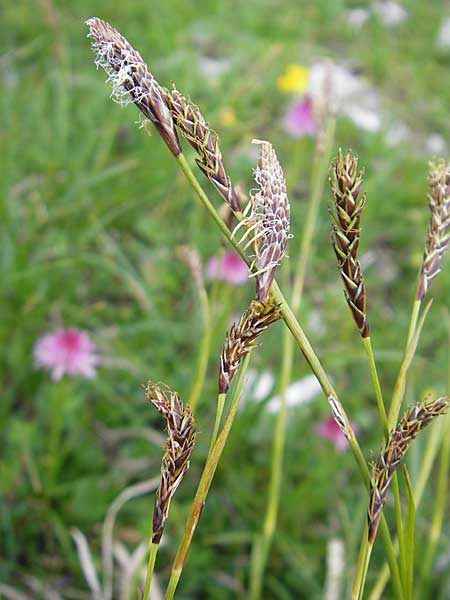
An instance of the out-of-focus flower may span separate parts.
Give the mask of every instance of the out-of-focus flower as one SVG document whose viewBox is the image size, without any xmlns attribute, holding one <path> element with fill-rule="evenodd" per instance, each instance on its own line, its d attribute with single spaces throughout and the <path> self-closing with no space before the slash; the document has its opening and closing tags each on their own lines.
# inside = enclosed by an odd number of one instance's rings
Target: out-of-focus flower
<svg viewBox="0 0 450 600">
<path fill-rule="evenodd" d="M 394 27 L 400 24 L 407 19 L 408 13 L 404 7 L 399 3 L 392 0 L 381 0 L 375 4 L 374 9 L 382 23 L 388 27 Z"/>
<path fill-rule="evenodd" d="M 280 91 L 288 93 L 304 93 L 307 87 L 309 76 L 309 69 L 305 66 L 291 63 L 287 65 L 284 72 L 277 77 L 277 86 Z"/>
<path fill-rule="evenodd" d="M 309 403 L 321 393 L 321 386 L 314 374 L 310 374 L 288 385 L 285 391 L 285 400 L 287 408 L 294 408 Z M 268 401 L 267 408 L 268 412 L 273 413 L 278 412 L 281 406 L 281 399 L 279 395 L 276 395 Z"/>
<path fill-rule="evenodd" d="M 425 147 L 428 153 L 435 155 L 444 154 L 447 152 L 448 148 L 447 142 L 443 136 L 437 133 L 429 135 L 425 142 Z"/>
<path fill-rule="evenodd" d="M 65 374 L 72 376 L 80 376 L 90 378 L 96 376 L 96 369 L 99 359 L 95 351 L 95 346 L 86 332 L 73 328 L 65 329 L 61 328 L 54 333 L 45 335 L 36 342 L 34 349 L 34 357 L 37 366 L 44 368 L 50 371 L 53 380 L 59 380 Z"/>
<path fill-rule="evenodd" d="M 379 94 L 361 77 L 343 65 L 332 63 L 327 60 L 311 64 L 308 91 L 314 102 L 322 102 L 324 90 L 328 90 L 329 98 L 333 104 L 333 108 L 339 114 L 347 116 L 360 128 L 371 132 L 380 131 L 382 118 L 379 102 Z"/>
<path fill-rule="evenodd" d="M 370 11 L 362 7 L 358 7 L 353 9 L 348 12 L 347 20 L 348 24 L 354 27 L 360 28 L 367 22 L 370 17 Z"/>
<path fill-rule="evenodd" d="M 228 107 L 225 107 L 219 111 L 219 122 L 222 127 L 228 127 L 236 123 L 236 116 L 235 112 L 232 108 Z"/>
<path fill-rule="evenodd" d="M 243 284 L 249 278 L 249 271 L 248 267 L 241 257 L 236 253 L 226 251 L 221 257 L 213 256 L 207 261 L 206 271 L 207 277 L 211 279 L 219 279 L 235 285 Z"/>
<path fill-rule="evenodd" d="M 212 81 L 219 79 L 222 75 L 229 71 L 231 65 L 229 60 L 222 58 L 215 58 L 204 56 L 199 59 L 199 69 L 201 73 L 207 80 Z"/>
<path fill-rule="evenodd" d="M 437 40 L 437 45 L 443 49 L 450 50 L 450 14 L 442 20 L 440 28 L 438 33 Z"/>
<path fill-rule="evenodd" d="M 335 420 L 332 416 L 330 416 L 315 425 L 314 429 L 317 434 L 333 443 L 338 452 L 344 452 L 348 447 L 348 443 L 346 438 L 340 429 Z M 352 427 L 356 434 L 357 429 L 354 423 L 352 423 Z"/>
<path fill-rule="evenodd" d="M 305 95 L 298 99 L 288 110 L 285 114 L 283 120 L 283 126 L 287 133 L 294 137 L 299 137 L 311 135 L 315 135 L 317 132 L 317 127 L 314 118 L 312 102 L 310 95 Z"/>
</svg>

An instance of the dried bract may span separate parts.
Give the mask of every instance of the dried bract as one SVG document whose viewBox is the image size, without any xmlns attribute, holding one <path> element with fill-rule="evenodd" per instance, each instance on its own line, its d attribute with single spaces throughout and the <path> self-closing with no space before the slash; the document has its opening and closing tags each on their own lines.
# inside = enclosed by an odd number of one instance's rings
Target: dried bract
<svg viewBox="0 0 450 600">
<path fill-rule="evenodd" d="M 149 380 L 145 387 L 145 395 L 166 420 L 168 438 L 162 462 L 160 484 L 156 494 L 153 517 L 153 533 L 152 542 L 159 543 L 162 536 L 170 505 L 171 500 L 176 490 L 189 466 L 189 458 L 195 442 L 195 421 L 188 406 L 184 407 L 179 398 L 177 393 L 171 390 L 166 386 L 161 386 Z"/>
<path fill-rule="evenodd" d="M 251 275 L 256 277 L 256 289 L 257 299 L 261 302 L 267 301 L 277 267 L 286 253 L 287 240 L 291 237 L 289 233 L 290 225 L 290 207 L 287 195 L 285 177 L 282 169 L 272 145 L 268 141 L 253 140 L 254 143 L 260 144 L 260 154 L 255 172 L 255 179 L 259 189 L 251 195 L 250 206 L 250 214 L 241 223 L 235 231 L 242 226 L 247 227 L 247 231 L 241 242 L 248 236 L 252 236 L 246 247 L 252 243 L 255 251 L 255 257 L 252 267 L 256 266 L 256 271 Z"/>
<path fill-rule="evenodd" d="M 213 184 L 224 199 L 235 212 L 240 210 L 239 200 L 224 166 L 217 133 L 211 129 L 197 106 L 195 105 L 174 87 L 171 91 L 163 88 L 163 95 L 177 126 L 188 143 L 193 147 L 200 157 L 196 162 L 203 173 Z"/>
<path fill-rule="evenodd" d="M 256 345 L 256 338 L 274 322 L 280 318 L 280 313 L 279 306 L 271 303 L 262 303 L 258 301 L 252 301 L 248 309 L 242 316 L 239 322 L 233 325 L 227 335 L 224 347 L 222 351 L 220 359 L 219 378 L 219 393 L 226 393 L 239 366 L 244 355 L 252 350 Z"/>
<path fill-rule="evenodd" d="M 394 430 L 392 430 L 385 447 L 373 468 L 368 513 L 368 538 L 371 543 L 374 541 L 393 472 L 397 469 L 409 446 L 418 433 L 436 417 L 446 412 L 450 405 L 450 395 L 433 400 L 427 399 L 410 408 Z"/>
<path fill-rule="evenodd" d="M 360 228 L 360 216 L 365 204 L 365 194 L 360 195 L 363 178 L 363 171 L 357 171 L 358 159 L 349 152 L 344 156 L 340 150 L 334 165 L 330 183 L 334 199 L 333 206 L 330 210 L 333 223 L 333 245 L 338 261 L 338 266 L 344 285 L 346 299 L 358 328 L 362 337 L 369 337 L 369 330 L 366 311 L 366 294 L 362 272 L 358 256 L 361 229 Z"/>
<path fill-rule="evenodd" d="M 85 21 L 89 28 L 89 35 L 92 39 L 92 48 L 96 57 L 95 64 L 103 68 L 108 76 L 107 80 L 112 86 L 112 98 L 124 106 L 132 101 L 155 126 L 174 156 L 180 154 L 181 150 L 171 114 L 162 96 L 160 87 L 140 55 L 119 32 L 108 23 L 98 18 L 94 17 Z"/>
<path fill-rule="evenodd" d="M 416 292 L 416 300 L 422 300 L 433 280 L 440 271 L 441 262 L 450 242 L 450 163 L 446 164 L 444 160 L 429 163 L 429 174 L 428 178 L 430 218 L 420 276 Z"/>
</svg>

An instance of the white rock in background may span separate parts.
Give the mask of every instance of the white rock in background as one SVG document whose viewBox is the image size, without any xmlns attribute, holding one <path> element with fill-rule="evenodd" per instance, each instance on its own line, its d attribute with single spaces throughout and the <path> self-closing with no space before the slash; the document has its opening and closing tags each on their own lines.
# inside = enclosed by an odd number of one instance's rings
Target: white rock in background
<svg viewBox="0 0 450 600">
<path fill-rule="evenodd" d="M 374 10 L 383 24 L 388 27 L 393 27 L 397 26 L 403 22 L 408 18 L 408 12 L 400 3 L 390 0 L 386 0 L 375 3 Z"/>
<path fill-rule="evenodd" d="M 437 45 L 444 49 L 450 49 L 450 14 L 442 20 L 440 29 L 439 30 L 437 38 Z"/>
<path fill-rule="evenodd" d="M 321 387 L 314 374 L 306 376 L 299 380 L 289 385 L 286 389 L 286 405 L 289 407 L 297 407 L 310 402 L 318 396 L 321 392 Z M 281 398 L 277 395 L 270 399 L 267 405 L 268 412 L 275 413 L 279 411 L 281 404 Z"/>
</svg>

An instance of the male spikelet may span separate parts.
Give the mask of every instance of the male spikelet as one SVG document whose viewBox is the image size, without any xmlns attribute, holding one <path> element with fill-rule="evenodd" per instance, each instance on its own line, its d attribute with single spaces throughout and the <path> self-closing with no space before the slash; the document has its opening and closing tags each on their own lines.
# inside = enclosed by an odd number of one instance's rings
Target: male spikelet
<svg viewBox="0 0 450 600">
<path fill-rule="evenodd" d="M 333 207 L 330 208 L 333 230 L 333 246 L 337 257 L 339 270 L 344 284 L 345 296 L 359 331 L 363 338 L 369 336 L 369 329 L 366 312 L 366 294 L 362 272 L 358 256 L 361 229 L 360 228 L 360 216 L 365 204 L 365 194 L 360 195 L 363 178 L 363 171 L 357 171 L 358 163 L 358 158 L 351 155 L 350 150 L 344 157 L 340 149 L 333 167 L 330 183 L 334 199 Z"/>
<path fill-rule="evenodd" d="M 206 177 L 210 180 L 224 199 L 235 212 L 240 210 L 239 200 L 224 166 L 217 133 L 211 129 L 197 106 L 195 105 L 174 87 L 171 91 L 163 88 L 163 96 L 172 114 L 175 123 L 185 139 L 201 157 L 195 161 Z"/>
<path fill-rule="evenodd" d="M 251 234 L 253 236 L 246 246 L 253 244 L 255 252 L 255 257 L 252 267 L 256 266 L 256 271 L 251 275 L 256 277 L 256 291 L 257 299 L 263 303 L 267 301 L 277 267 L 286 253 L 287 242 L 290 237 L 290 207 L 286 189 L 286 183 L 283 171 L 272 146 L 268 141 L 253 140 L 253 143 L 260 144 L 260 154 L 255 172 L 255 179 L 259 189 L 252 194 L 249 207 L 251 212 L 238 226 L 235 231 L 242 226 L 247 227 L 247 231 L 241 241 Z"/>
<path fill-rule="evenodd" d="M 433 280 L 440 271 L 440 265 L 443 257 L 448 248 L 450 241 L 450 164 L 441 159 L 438 163 L 430 161 L 428 181 L 429 189 L 429 199 L 430 217 L 421 270 L 416 293 L 416 300 L 422 300 Z"/>
<path fill-rule="evenodd" d="M 244 313 L 238 323 L 233 325 L 227 335 L 220 359 L 219 376 L 218 384 L 219 390 L 219 394 L 226 393 L 237 370 L 244 355 L 252 350 L 256 345 L 256 338 L 272 323 L 280 318 L 280 313 L 279 306 L 271 303 L 262 303 L 258 301 L 252 301 L 249 307 Z"/>
<path fill-rule="evenodd" d="M 373 467 L 368 512 L 368 537 L 370 544 L 374 541 L 388 490 L 393 474 L 406 452 L 410 444 L 419 432 L 436 417 L 446 412 L 450 405 L 450 395 L 433 400 L 426 399 L 412 407 L 408 410 L 395 429 L 391 431 L 388 440 L 377 461 Z"/>
<path fill-rule="evenodd" d="M 112 98 L 124 106 L 132 101 L 155 126 L 174 156 L 179 156 L 181 149 L 170 111 L 162 96 L 160 87 L 140 55 L 119 32 L 108 23 L 98 18 L 94 17 L 85 21 L 89 28 L 89 35 L 92 39 L 92 48 L 96 57 L 95 62 L 96 66 L 104 69 L 108 76 L 107 81 L 112 84 Z"/>
<path fill-rule="evenodd" d="M 149 380 L 145 387 L 145 395 L 166 420 L 168 438 L 162 462 L 160 483 L 156 494 L 153 517 L 153 531 L 152 542 L 158 544 L 162 536 L 170 505 L 171 500 L 176 490 L 189 466 L 189 458 L 195 442 L 195 421 L 188 406 L 184 407 L 179 398 L 177 393 L 171 390 L 166 386 L 161 386 Z"/>
</svg>

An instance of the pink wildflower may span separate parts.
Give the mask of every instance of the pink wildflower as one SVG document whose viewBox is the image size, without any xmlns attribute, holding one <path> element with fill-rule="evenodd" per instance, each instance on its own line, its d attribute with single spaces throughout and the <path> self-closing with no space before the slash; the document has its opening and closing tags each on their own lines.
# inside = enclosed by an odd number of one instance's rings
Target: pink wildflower
<svg viewBox="0 0 450 600">
<path fill-rule="evenodd" d="M 50 371 L 53 380 L 59 380 L 65 374 L 73 376 L 77 375 L 88 378 L 94 377 L 96 373 L 95 368 L 98 363 L 98 357 L 95 353 L 95 345 L 90 339 L 87 333 L 74 328 L 64 329 L 60 328 L 55 333 L 45 335 L 36 342 L 34 349 L 34 356 L 37 367 L 42 367 Z"/>
<path fill-rule="evenodd" d="M 314 430 L 320 436 L 330 441 L 334 444 L 337 451 L 340 452 L 347 450 L 348 444 L 346 437 L 339 428 L 336 422 L 332 416 L 330 416 L 315 425 Z M 357 431 L 357 427 L 352 422 L 352 427 L 355 432 Z"/>
<path fill-rule="evenodd" d="M 285 114 L 283 120 L 284 129 L 293 137 L 300 137 L 310 135 L 315 135 L 317 132 L 317 127 L 314 118 L 312 102 L 310 95 L 304 95 L 292 105 Z"/>
<path fill-rule="evenodd" d="M 209 259 L 206 268 L 206 273 L 208 278 L 213 279 L 219 279 L 235 285 L 243 284 L 249 278 L 249 271 L 248 267 L 241 257 L 237 253 L 225 251 L 221 258 L 215 255 Z"/>
</svg>

